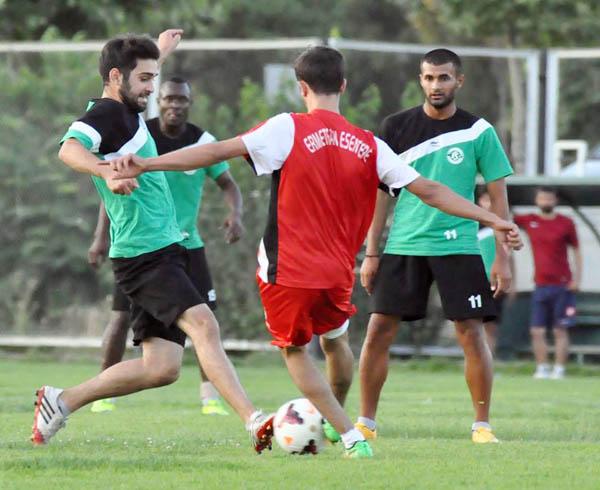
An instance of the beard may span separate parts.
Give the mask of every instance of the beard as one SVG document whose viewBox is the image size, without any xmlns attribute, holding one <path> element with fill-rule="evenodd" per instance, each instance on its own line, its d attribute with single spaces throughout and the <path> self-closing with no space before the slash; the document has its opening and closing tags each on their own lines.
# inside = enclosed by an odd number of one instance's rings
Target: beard
<svg viewBox="0 0 600 490">
<path fill-rule="evenodd" d="M 551 214 L 554 210 L 555 206 L 545 205 L 547 206 L 540 206 L 540 210 L 545 214 Z"/>
<path fill-rule="evenodd" d="M 139 100 L 140 93 L 136 95 L 131 92 L 131 87 L 128 81 L 124 80 L 119 92 L 123 102 L 128 108 L 134 112 L 139 113 L 145 111 L 147 106 L 147 102 L 142 103 Z"/>
<path fill-rule="evenodd" d="M 428 101 L 430 105 L 437 109 L 442 109 L 448 107 L 454 100 L 454 94 L 452 93 L 446 97 L 442 99 L 437 101 L 432 99 L 431 97 L 428 97 Z"/>
</svg>

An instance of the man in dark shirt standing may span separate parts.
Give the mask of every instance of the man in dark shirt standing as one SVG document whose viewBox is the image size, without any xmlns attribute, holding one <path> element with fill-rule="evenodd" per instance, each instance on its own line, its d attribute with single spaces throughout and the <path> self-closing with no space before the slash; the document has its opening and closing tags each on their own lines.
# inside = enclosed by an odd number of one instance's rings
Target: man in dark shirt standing
<svg viewBox="0 0 600 490">
<path fill-rule="evenodd" d="M 535 204 L 541 210 L 539 214 L 516 215 L 513 220 L 529 235 L 532 248 L 535 270 L 535 288 L 532 299 L 531 318 L 531 333 L 533 349 L 537 366 L 534 375 L 535 379 L 562 379 L 565 374 L 565 365 L 568 359 L 569 339 L 568 328 L 574 325 L 576 312 L 575 303 L 575 292 L 579 289 L 582 271 L 582 258 L 575 226 L 571 219 L 554 211 L 558 201 L 555 188 L 541 187 L 536 191 Z M 546 338 L 546 330 L 552 328 L 555 342 L 555 365 L 551 371 L 548 361 L 548 352 Z M 568 247 L 573 247 L 575 260 L 574 275 L 570 270 L 568 256 Z"/>
</svg>

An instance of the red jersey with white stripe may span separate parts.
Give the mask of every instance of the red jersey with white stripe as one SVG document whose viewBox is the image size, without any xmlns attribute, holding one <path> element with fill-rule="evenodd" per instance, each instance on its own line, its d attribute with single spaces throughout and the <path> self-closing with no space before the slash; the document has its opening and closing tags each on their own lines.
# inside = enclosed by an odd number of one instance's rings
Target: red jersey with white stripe
<svg viewBox="0 0 600 490">
<path fill-rule="evenodd" d="M 338 113 L 319 109 L 303 114 L 279 114 L 242 136 L 251 162 L 257 175 L 272 174 L 271 198 L 268 222 L 259 250 L 259 276 L 263 281 L 290 287 L 322 289 L 353 286 L 355 257 L 364 241 L 373 216 L 377 190 L 380 185 L 394 194 L 420 176 L 415 170 L 403 163 L 389 147 L 370 132 L 354 126 Z"/>
</svg>

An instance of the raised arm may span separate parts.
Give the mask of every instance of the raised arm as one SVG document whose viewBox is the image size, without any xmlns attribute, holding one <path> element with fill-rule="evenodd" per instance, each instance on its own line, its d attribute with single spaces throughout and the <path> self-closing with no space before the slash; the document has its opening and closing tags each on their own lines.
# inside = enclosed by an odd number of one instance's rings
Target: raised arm
<svg viewBox="0 0 600 490">
<path fill-rule="evenodd" d="M 160 57 L 158 61 L 159 68 L 163 64 L 165 60 L 176 48 L 180 41 L 184 31 L 181 29 L 167 29 L 160 34 L 157 43 L 160 53 Z"/>
</svg>

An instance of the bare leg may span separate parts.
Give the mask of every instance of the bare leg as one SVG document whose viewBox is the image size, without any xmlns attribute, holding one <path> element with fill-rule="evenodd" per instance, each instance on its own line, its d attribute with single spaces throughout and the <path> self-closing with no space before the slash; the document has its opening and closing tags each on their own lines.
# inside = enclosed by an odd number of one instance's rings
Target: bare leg
<svg viewBox="0 0 600 490">
<path fill-rule="evenodd" d="M 341 406 L 343 406 L 352 382 L 353 374 L 354 357 L 349 345 L 348 332 L 334 339 L 328 339 L 323 336 L 320 337 L 320 341 L 321 347 L 325 355 L 329 384 L 335 397 Z"/>
<path fill-rule="evenodd" d="M 219 393 L 211 382 L 206 375 L 199 362 L 198 363 L 201 381 L 200 388 L 200 398 L 203 403 L 208 400 L 215 400 L 219 399 Z"/>
<path fill-rule="evenodd" d="M 475 413 L 475 421 L 488 422 L 493 378 L 493 365 L 491 353 L 485 339 L 482 322 L 479 318 L 454 322 L 459 343 L 462 347 L 465 355 L 465 378 L 470 391 Z"/>
<path fill-rule="evenodd" d="M 312 402 L 319 411 L 333 426 L 340 434 L 344 434 L 354 428 L 352 423 L 335 397 L 330 387 L 304 347 L 297 347 L 294 346 L 281 349 L 281 351 L 292 379 L 301 392 Z"/>
<path fill-rule="evenodd" d="M 223 348 L 220 337 L 219 325 L 211 310 L 203 304 L 190 308 L 184 312 L 177 322 L 179 327 L 190 337 L 199 360 L 206 374 L 226 401 L 230 404 L 244 422 L 248 422 L 255 409 L 246 394 L 238 378 L 236 373 Z"/>
<path fill-rule="evenodd" d="M 377 314 L 371 315 L 367 329 L 367 333 L 362 348 L 359 365 L 360 387 L 361 394 L 360 407 L 360 415 L 374 420 L 375 418 L 380 394 L 388 374 L 389 354 L 389 349 L 396 336 L 400 322 L 400 317 Z"/>
<path fill-rule="evenodd" d="M 569 349 L 569 334 L 566 328 L 554 328 L 553 331 L 555 342 L 555 363 L 558 365 L 565 366 L 568 361 Z"/>
<path fill-rule="evenodd" d="M 144 340 L 142 358 L 117 363 L 91 379 L 81 384 L 71 388 L 65 389 L 61 397 L 68 409 L 72 412 L 93 401 L 105 398 L 127 395 L 146 389 L 170 384 L 176 381 L 179 375 L 183 352 L 183 347 L 173 342 L 154 337 Z"/>
<path fill-rule="evenodd" d="M 495 321 L 485 322 L 484 326 L 486 335 L 487 342 L 492 355 L 494 355 L 496 346 L 496 339 L 497 325 Z"/>
<path fill-rule="evenodd" d="M 110 320 L 104 332 L 102 344 L 102 359 L 101 370 L 104 370 L 121 361 L 124 355 L 129 327 L 129 312 L 123 311 L 112 311 Z"/>
<path fill-rule="evenodd" d="M 535 359 L 537 365 L 546 364 L 548 363 L 548 352 L 546 338 L 546 328 L 542 326 L 541 327 L 533 326 L 530 330 L 532 341 L 532 346 Z"/>
</svg>

